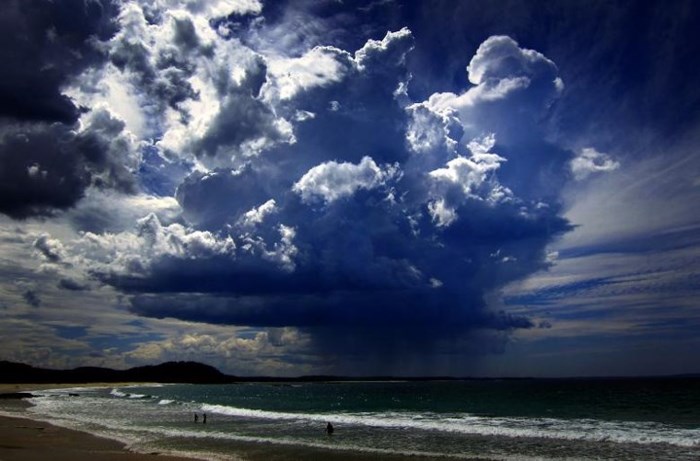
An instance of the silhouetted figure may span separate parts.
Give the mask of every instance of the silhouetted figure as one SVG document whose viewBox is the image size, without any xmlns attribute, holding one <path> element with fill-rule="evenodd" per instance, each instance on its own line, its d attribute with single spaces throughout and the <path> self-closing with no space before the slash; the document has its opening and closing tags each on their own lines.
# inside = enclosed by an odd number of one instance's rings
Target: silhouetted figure
<svg viewBox="0 0 700 461">
<path fill-rule="evenodd" d="M 198 414 L 196 413 L 194 413 L 194 422 L 197 423 L 198 421 Z"/>
<path fill-rule="evenodd" d="M 206 424 L 207 420 L 207 416 L 204 412 L 203 414 L 203 424 Z"/>
<path fill-rule="evenodd" d="M 333 426 L 329 421 L 326 427 L 326 431 L 329 436 L 333 434 L 334 430 L 334 428 Z"/>
</svg>

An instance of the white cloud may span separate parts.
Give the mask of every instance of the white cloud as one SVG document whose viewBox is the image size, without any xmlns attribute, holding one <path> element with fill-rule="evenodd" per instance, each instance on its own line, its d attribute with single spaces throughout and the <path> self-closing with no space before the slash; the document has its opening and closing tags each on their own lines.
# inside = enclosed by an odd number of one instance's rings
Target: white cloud
<svg viewBox="0 0 700 461">
<path fill-rule="evenodd" d="M 79 229 L 95 232 L 99 231 L 118 232 L 131 229 L 136 221 L 146 215 L 153 213 L 159 218 L 160 222 L 170 223 L 175 221 L 181 212 L 180 206 L 175 198 L 166 196 L 160 197 L 143 193 L 131 194 L 124 194 L 114 191 L 91 188 L 86 191 L 84 198 L 72 209 L 67 211 L 64 216 L 73 226 Z M 109 213 L 104 212 L 109 209 Z"/>
<path fill-rule="evenodd" d="M 517 42 L 508 36 L 491 36 L 481 44 L 467 67 L 469 81 L 476 86 L 493 79 L 499 80 L 520 74 L 529 75 L 537 73 L 537 68 L 542 66 L 555 67 L 553 62 L 535 50 L 520 48 Z"/>
<path fill-rule="evenodd" d="M 443 282 L 441 280 L 434 278 L 430 278 L 429 282 L 431 287 L 434 288 L 439 288 L 443 286 Z"/>
<path fill-rule="evenodd" d="M 557 69 L 554 63 L 539 52 L 520 47 L 516 41 L 506 36 L 491 36 L 480 45 L 467 67 L 468 79 L 474 86 L 459 95 L 449 92 L 432 94 L 426 103 L 435 110 L 441 112 L 452 108 L 460 111 L 463 122 L 469 117 L 468 110 L 481 103 L 502 100 L 514 93 L 535 86 L 535 82 L 544 79 L 544 85 L 556 95 L 563 91 L 564 83 L 557 75 Z"/>
<path fill-rule="evenodd" d="M 156 256 L 161 256 L 165 255 L 188 259 L 206 258 L 215 255 L 232 255 L 236 247 L 231 237 L 220 238 L 208 231 L 190 230 L 179 224 L 173 224 L 163 227 L 155 214 L 151 214 L 137 222 L 138 230 L 136 235 L 145 245 L 146 249 Z"/>
<path fill-rule="evenodd" d="M 634 241 L 654 235 L 658 236 L 671 231 L 697 228 L 700 224 L 696 210 L 696 204 L 700 198 L 700 190 L 693 185 L 700 163 L 696 148 L 700 140 L 700 130 L 664 146 L 664 155 L 642 155 L 636 161 L 625 164 L 624 170 L 617 169 L 606 174 L 591 175 L 584 181 L 571 182 L 564 196 L 567 205 L 566 218 L 578 226 L 559 244 L 558 249 L 605 245 L 622 241 Z"/>
<path fill-rule="evenodd" d="M 197 230 L 175 223 L 163 226 L 156 214 L 152 213 L 137 221 L 136 229 L 115 233 L 101 233 L 83 232 L 79 238 L 67 243 L 68 263 L 87 273 L 98 276 L 137 277 L 147 276 L 154 265 L 164 260 L 177 261 L 199 261 L 220 258 L 228 259 L 232 265 L 241 258 L 256 258 L 273 263 L 283 270 L 290 272 L 296 268 L 294 257 L 299 253 L 294 241 L 296 234 L 296 228 L 279 223 L 276 230 L 279 236 L 277 240 L 268 241 L 252 233 L 245 233 L 237 237 L 237 243 L 229 234 Z M 246 215 L 249 225 L 254 226 L 255 222 L 274 212 L 275 204 L 272 199 Z"/>
<path fill-rule="evenodd" d="M 396 167 L 388 166 L 380 168 L 370 156 L 364 156 L 358 165 L 347 162 L 340 163 L 333 161 L 323 163 L 312 168 L 293 186 L 293 190 L 300 195 L 303 201 L 309 203 L 320 199 L 328 203 L 332 202 L 340 198 L 352 195 L 359 189 L 372 189 L 381 185 L 397 174 Z"/>
<path fill-rule="evenodd" d="M 65 257 L 65 251 L 62 244 L 59 240 L 51 238 L 49 234 L 43 233 L 33 241 L 33 246 L 45 260 L 54 263 L 62 261 Z"/>
<path fill-rule="evenodd" d="M 497 183 L 489 181 L 492 175 L 506 159 L 496 154 L 487 152 L 495 145 L 495 136 L 491 134 L 471 141 L 468 146 L 472 153 L 470 158 L 459 156 L 447 162 L 446 167 L 433 170 L 427 174 L 437 183 L 459 186 L 466 197 L 481 198 L 489 196 L 492 189 Z M 483 186 L 487 186 L 486 190 L 482 190 Z"/>
<path fill-rule="evenodd" d="M 350 54 L 337 48 L 328 46 L 319 46 L 312 49 L 300 57 L 296 58 L 268 58 L 268 81 L 263 89 L 264 97 L 268 100 L 289 100 L 301 92 L 310 88 L 321 86 L 342 80 L 352 67 L 352 58 Z"/>
<path fill-rule="evenodd" d="M 225 328 L 210 326 L 205 329 L 200 327 L 198 332 L 176 332 L 165 339 L 141 344 L 125 354 L 128 360 L 138 363 L 151 363 L 168 360 L 183 359 L 202 361 L 239 373 L 250 374 L 276 374 L 288 372 L 299 373 L 298 364 L 292 365 L 284 362 L 284 356 L 292 352 L 300 354 L 308 347 L 309 338 L 294 328 L 273 328 L 255 331 L 241 329 L 232 333 L 230 327 Z"/>
<path fill-rule="evenodd" d="M 112 64 L 108 63 L 104 67 L 87 69 L 83 73 L 73 84 L 65 89 L 65 94 L 78 104 L 82 106 L 96 108 L 101 107 L 111 113 L 113 117 L 124 121 L 127 130 L 139 139 L 148 135 L 147 130 L 146 118 L 136 89 L 129 80 L 129 76 L 124 74 Z"/>
<path fill-rule="evenodd" d="M 593 173 L 608 172 L 615 170 L 620 166 L 619 162 L 615 161 L 607 154 L 599 152 L 593 148 L 583 148 L 580 152 L 578 156 L 571 160 L 570 167 L 575 179 L 581 180 L 586 178 Z"/>
<path fill-rule="evenodd" d="M 296 266 L 293 258 L 298 254 L 298 249 L 294 244 L 294 239 L 296 235 L 296 229 L 290 226 L 280 224 L 278 229 L 280 236 L 280 241 L 273 244 L 273 250 L 265 253 L 266 258 L 275 262 L 279 263 L 280 267 L 289 272 L 293 271 Z"/>
<path fill-rule="evenodd" d="M 425 103 L 416 103 L 405 108 L 410 117 L 406 132 L 406 138 L 408 145 L 413 152 L 424 154 L 432 153 L 439 150 L 444 150 L 451 153 L 456 152 L 458 141 L 463 133 L 455 112 L 450 110 L 439 112 L 434 111 Z"/>
<path fill-rule="evenodd" d="M 267 216 L 278 211 L 277 205 L 275 199 L 271 199 L 266 202 L 258 207 L 252 209 L 243 214 L 242 221 L 243 225 L 246 226 L 251 227 L 262 223 Z"/>
<path fill-rule="evenodd" d="M 554 85 L 558 92 L 563 92 L 565 88 L 565 85 L 563 81 L 560 77 L 556 77 L 554 80 Z"/>
<path fill-rule="evenodd" d="M 294 117 L 294 121 L 301 122 L 314 119 L 316 116 L 316 114 L 312 112 L 303 110 L 297 110 L 295 113 Z"/>
<path fill-rule="evenodd" d="M 494 148 L 496 140 L 494 134 L 489 134 L 482 137 L 472 139 L 467 145 L 470 155 L 466 156 L 460 155 L 446 162 L 445 166 L 428 172 L 427 175 L 430 180 L 430 190 L 427 203 L 428 211 L 434 223 L 439 227 L 449 227 L 458 217 L 457 209 L 468 200 L 475 200 L 487 202 L 490 206 L 516 200 L 511 190 L 499 183 L 495 173 L 506 159 L 489 151 Z M 460 192 L 455 195 L 455 190 Z"/>
<path fill-rule="evenodd" d="M 435 222 L 438 227 L 447 227 L 455 221 L 458 217 L 456 211 L 452 208 L 446 205 L 445 199 L 438 199 L 428 203 L 428 210 L 432 218 L 433 222 Z"/>
<path fill-rule="evenodd" d="M 41 166 L 37 163 L 33 164 L 27 168 L 27 171 L 28 175 L 32 178 L 46 178 L 46 177 L 49 173 L 45 170 L 41 169 Z"/>
<path fill-rule="evenodd" d="M 137 222 L 137 229 L 133 231 L 97 234 L 89 232 L 84 233 L 81 239 L 73 243 L 75 253 L 81 267 L 98 274 L 114 274 L 131 275 L 147 273 L 153 263 L 164 257 L 188 260 L 201 259 L 219 256 L 235 257 L 236 245 L 230 236 L 220 237 L 208 231 L 201 231 L 189 229 L 177 223 L 163 226 L 155 214 L 151 213 Z"/>
<path fill-rule="evenodd" d="M 158 147 L 205 169 L 231 165 L 238 162 L 240 156 L 252 156 L 280 142 L 295 142 L 290 122 L 275 115 L 274 110 L 257 97 L 266 73 L 264 58 L 237 40 L 225 40 L 211 27 L 210 19 L 232 14 L 261 13 L 261 2 L 250 0 L 152 0 L 142 2 L 124 1 L 117 19 L 120 29 L 111 39 L 98 45 L 109 57 L 109 62 L 100 68 L 88 69 L 67 92 L 76 102 L 87 107 L 103 106 L 126 123 L 128 130 L 140 140 L 149 141 L 156 138 Z"/>
<path fill-rule="evenodd" d="M 395 32 L 388 32 L 382 40 L 368 40 L 363 47 L 356 51 L 354 56 L 348 52 L 332 46 L 316 46 L 297 57 L 284 56 L 284 50 L 278 50 L 266 56 L 268 79 L 262 90 L 263 98 L 270 103 L 290 100 L 306 90 L 339 82 L 349 77 L 372 71 L 388 62 L 394 65 L 401 65 L 407 52 L 411 49 L 413 41 L 410 29 L 404 28 Z M 339 107 L 338 101 L 330 101 L 330 111 L 337 111 Z"/>
<path fill-rule="evenodd" d="M 400 30 L 395 32 L 388 32 L 381 41 L 369 39 L 363 47 L 355 52 L 355 59 L 358 69 L 362 71 L 375 64 L 379 60 L 386 62 L 387 59 L 396 64 L 402 64 L 406 54 L 412 49 L 413 43 L 412 31 L 405 27 Z"/>
<path fill-rule="evenodd" d="M 186 9 L 193 13 L 200 14 L 206 18 L 211 19 L 228 16 L 234 13 L 241 14 L 259 14 L 262 9 L 262 3 L 258 0 L 146 0 L 144 3 L 161 11 L 177 9 Z"/>
</svg>

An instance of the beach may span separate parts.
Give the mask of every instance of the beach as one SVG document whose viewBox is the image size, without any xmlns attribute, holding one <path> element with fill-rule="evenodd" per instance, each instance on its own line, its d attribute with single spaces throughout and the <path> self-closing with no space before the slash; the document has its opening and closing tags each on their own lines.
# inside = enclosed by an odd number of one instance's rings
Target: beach
<svg viewBox="0 0 700 461">
<path fill-rule="evenodd" d="M 700 391 L 695 380 L 626 379 L 617 380 L 471 380 L 400 382 L 251 383 L 198 385 L 129 383 L 88 385 L 2 386 L 0 392 L 32 391 L 34 397 L 27 400 L 0 400 L 1 429 L 0 461 L 45 459 L 138 460 L 199 459 L 217 461 L 291 461 L 295 460 L 354 461 L 374 460 L 395 461 L 452 459 L 514 461 L 531 460 L 616 460 L 655 461 L 659 459 L 698 460 L 700 433 Z M 332 436 L 325 433 L 329 421 L 336 428 Z"/>
<path fill-rule="evenodd" d="M 0 411 L 7 413 L 17 414 L 17 416 L 8 416 L 0 415 L 0 461 L 42 461 L 50 459 L 54 461 L 72 461 L 82 459 L 97 461 L 191 461 L 192 458 L 175 457 L 160 453 L 138 453 L 128 450 L 124 444 L 114 440 L 95 436 L 88 433 L 60 427 L 41 421 L 20 417 L 27 414 L 24 410 L 31 405 L 23 400 L 0 400 Z M 79 387 L 82 385 L 68 384 L 0 384 L 0 394 L 4 393 L 27 392 L 36 390 Z M 100 384 L 84 384 L 86 387 Z"/>
<path fill-rule="evenodd" d="M 60 461 L 88 460 L 99 461 L 184 461 L 188 458 L 169 456 L 158 453 L 141 454 L 127 450 L 122 443 L 112 440 L 91 435 L 83 432 L 58 427 L 47 423 L 23 418 L 0 416 L 0 461 L 43 461 L 47 460 Z"/>
<path fill-rule="evenodd" d="M 157 452 L 149 453 L 137 453 L 126 449 L 124 444 L 110 439 L 99 437 L 83 432 L 59 427 L 43 422 L 23 418 L 0 416 L 0 461 L 73 461 L 78 460 L 101 461 L 190 461 L 197 459 L 207 461 L 207 457 L 196 458 L 172 456 Z M 314 459 L 334 461 L 361 461 L 375 458 L 360 454 L 335 453 L 319 450 L 261 447 L 254 444 L 241 443 L 237 451 L 241 460 L 260 461 L 276 461 L 306 459 Z M 381 458 L 388 461 L 399 461 L 406 458 L 399 456 L 386 456 Z"/>
<path fill-rule="evenodd" d="M 0 400 L 0 412 L 9 413 L 14 416 L 0 415 L 0 461 L 73 461 L 78 460 L 101 461 L 185 461 L 200 460 L 205 461 L 227 459 L 246 461 L 290 461 L 302 459 L 333 461 L 365 461 L 377 458 L 363 453 L 331 452 L 327 450 L 304 447 L 274 446 L 250 442 L 237 442 L 233 453 L 229 453 L 225 458 L 213 455 L 191 456 L 175 456 L 157 451 L 142 453 L 129 450 L 124 443 L 105 437 L 99 437 L 89 433 L 57 426 L 22 416 L 32 416 L 25 410 L 31 406 L 25 399 Z M 83 384 L 0 384 L 0 394 L 62 389 L 105 387 L 114 388 L 133 386 L 139 383 L 87 383 Z M 386 461 L 402 461 L 407 457 L 387 454 L 381 458 Z M 411 459 L 429 459 L 412 457 Z"/>
</svg>

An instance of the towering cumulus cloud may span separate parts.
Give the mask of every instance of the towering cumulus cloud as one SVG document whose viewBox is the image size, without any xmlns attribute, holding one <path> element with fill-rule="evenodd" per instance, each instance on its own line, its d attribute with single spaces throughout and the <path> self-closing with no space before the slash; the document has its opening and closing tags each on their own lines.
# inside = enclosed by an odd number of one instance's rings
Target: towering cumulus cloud
<svg viewBox="0 0 700 461">
<path fill-rule="evenodd" d="M 140 316 L 254 327 L 294 327 L 308 336 L 311 354 L 352 357 L 369 352 L 388 360 L 400 349 L 408 357 L 492 349 L 513 329 L 534 327 L 527 317 L 509 315 L 487 306 L 485 296 L 503 285 L 547 266 L 544 246 L 570 227 L 560 215 L 559 189 L 569 175 L 573 153 L 547 142 L 539 122 L 564 88 L 553 61 L 505 36 L 488 37 L 472 56 L 462 56 L 469 83 L 461 92 L 441 92 L 420 99 L 413 96 L 407 63 L 416 40 L 408 28 L 385 32 L 353 50 L 323 43 L 302 49 L 265 39 L 279 30 L 265 22 L 263 6 L 255 1 L 132 0 L 51 2 L 39 13 L 41 1 L 11 1 L 3 3 L 0 33 L 33 59 L 26 61 L 3 56 L 12 72 L 0 81 L 3 116 L 0 137 L 0 211 L 11 217 L 66 216 L 78 232 L 73 239 L 44 234 L 33 243 L 39 256 L 72 269 L 67 289 L 76 291 L 88 285 L 77 274 L 125 294 L 130 311 Z M 120 222 L 96 226 L 83 211 L 111 199 Z M 141 215 L 119 211 L 121 203 L 139 198 Z M 37 50 L 23 49 L 22 35 L 41 34 Z M 74 30 L 69 14 L 83 15 L 82 28 Z"/>
</svg>

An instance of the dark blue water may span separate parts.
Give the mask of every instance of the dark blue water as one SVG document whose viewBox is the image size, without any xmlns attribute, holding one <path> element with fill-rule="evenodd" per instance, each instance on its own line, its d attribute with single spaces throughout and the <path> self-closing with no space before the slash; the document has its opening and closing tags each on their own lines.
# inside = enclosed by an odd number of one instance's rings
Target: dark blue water
<svg viewBox="0 0 700 461">
<path fill-rule="evenodd" d="M 195 392 L 208 403 L 260 410 L 306 413 L 362 412 L 392 412 L 469 413 L 476 416 L 541 418 L 552 417 L 567 419 L 587 418 L 628 421 L 650 421 L 695 427 L 700 424 L 700 382 L 693 380 L 495 380 L 381 383 L 348 383 L 272 384 L 243 384 L 231 386 L 198 386 Z M 179 400 L 186 400 L 192 397 L 193 387 L 172 386 L 160 391 L 162 395 Z"/>
<path fill-rule="evenodd" d="M 498 459 L 656 460 L 661 459 L 700 460 L 700 379 L 628 379 L 624 380 L 488 380 L 428 382 L 376 382 L 275 384 L 193 385 L 84 390 L 78 397 L 69 397 L 67 391 L 47 393 L 46 397 L 36 399 L 33 411 L 37 416 L 62 424 L 118 438 L 141 450 L 174 449 L 219 458 L 240 454 L 241 444 L 257 444 L 271 450 L 303 449 L 363 454 L 372 459 L 391 455 L 423 458 Z M 193 424 L 194 412 L 208 414 L 208 425 Z M 326 436 L 323 429 L 328 421 L 337 429 L 332 437 Z"/>
</svg>

